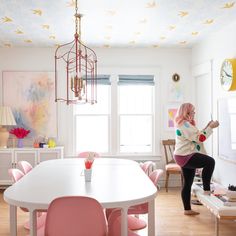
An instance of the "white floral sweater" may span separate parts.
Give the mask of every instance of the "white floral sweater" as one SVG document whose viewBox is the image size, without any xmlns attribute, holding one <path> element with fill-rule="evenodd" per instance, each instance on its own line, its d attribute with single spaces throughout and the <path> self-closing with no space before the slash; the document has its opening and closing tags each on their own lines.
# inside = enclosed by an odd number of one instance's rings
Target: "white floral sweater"
<svg viewBox="0 0 236 236">
<path fill-rule="evenodd" d="M 208 126 L 208 127 L 200 131 L 194 126 L 187 121 L 184 121 L 182 124 L 176 127 L 176 142 L 174 154 L 176 155 L 180 155 L 184 156 L 199 152 L 200 153 L 206 154 L 206 153 L 203 142 L 212 134 L 212 128 Z"/>
</svg>

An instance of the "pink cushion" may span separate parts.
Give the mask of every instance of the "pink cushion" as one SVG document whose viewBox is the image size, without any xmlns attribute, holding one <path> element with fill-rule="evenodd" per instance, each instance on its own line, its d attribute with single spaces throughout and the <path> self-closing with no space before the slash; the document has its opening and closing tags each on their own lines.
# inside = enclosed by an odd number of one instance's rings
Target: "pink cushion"
<svg viewBox="0 0 236 236">
<path fill-rule="evenodd" d="M 171 164 L 168 164 L 165 166 L 166 170 L 175 171 L 181 171 L 181 167 L 177 164 L 173 163 L 169 163 Z"/>
</svg>

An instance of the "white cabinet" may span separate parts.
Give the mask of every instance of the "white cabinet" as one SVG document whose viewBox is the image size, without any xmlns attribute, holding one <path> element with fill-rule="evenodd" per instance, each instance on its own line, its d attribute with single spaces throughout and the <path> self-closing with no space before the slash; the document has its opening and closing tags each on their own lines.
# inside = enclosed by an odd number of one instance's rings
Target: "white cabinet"
<svg viewBox="0 0 236 236">
<path fill-rule="evenodd" d="M 18 168 L 17 162 L 24 160 L 29 162 L 32 166 L 36 166 L 38 164 L 43 161 L 63 158 L 64 152 L 64 148 L 62 147 L 57 147 L 53 148 L 14 148 L 0 149 L 0 185 L 8 185 L 12 184 L 12 181 L 8 174 L 8 169 L 13 168 Z"/>
</svg>

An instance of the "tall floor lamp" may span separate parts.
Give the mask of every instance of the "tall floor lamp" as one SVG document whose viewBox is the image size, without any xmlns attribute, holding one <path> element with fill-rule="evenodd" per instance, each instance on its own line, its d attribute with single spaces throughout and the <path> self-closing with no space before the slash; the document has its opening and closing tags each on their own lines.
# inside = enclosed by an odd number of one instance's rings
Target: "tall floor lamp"
<svg viewBox="0 0 236 236">
<path fill-rule="evenodd" d="M 7 142 L 9 137 L 9 133 L 6 127 L 3 126 L 12 126 L 16 125 L 16 124 L 11 108 L 6 106 L 0 106 L 0 148 L 7 148 Z"/>
</svg>

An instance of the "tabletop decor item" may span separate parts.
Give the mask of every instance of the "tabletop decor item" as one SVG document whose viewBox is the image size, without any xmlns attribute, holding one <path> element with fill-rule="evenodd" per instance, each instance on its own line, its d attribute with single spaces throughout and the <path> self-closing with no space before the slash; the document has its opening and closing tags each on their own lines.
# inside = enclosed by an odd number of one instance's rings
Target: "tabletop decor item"
<svg viewBox="0 0 236 236">
<path fill-rule="evenodd" d="M 15 119 L 12 112 L 11 107 L 4 106 L 0 106 L 0 149 L 3 148 L 7 148 L 7 144 L 9 136 L 9 133 L 6 127 L 8 126 L 12 126 L 16 125 Z"/>
<path fill-rule="evenodd" d="M 48 146 L 49 148 L 53 148 L 56 147 L 56 143 L 54 139 L 50 138 L 48 141 Z"/>
<path fill-rule="evenodd" d="M 90 154 L 89 155 L 85 160 L 85 167 L 84 172 L 85 180 L 86 182 L 90 182 L 91 181 L 92 171 L 92 167 L 94 160 L 94 156 Z"/>
<path fill-rule="evenodd" d="M 10 130 L 10 133 L 16 136 L 18 140 L 17 146 L 18 148 L 22 148 L 23 146 L 23 140 L 30 132 L 30 130 L 27 130 L 23 128 L 19 127 L 17 128 L 13 128 L 15 129 Z"/>
</svg>

